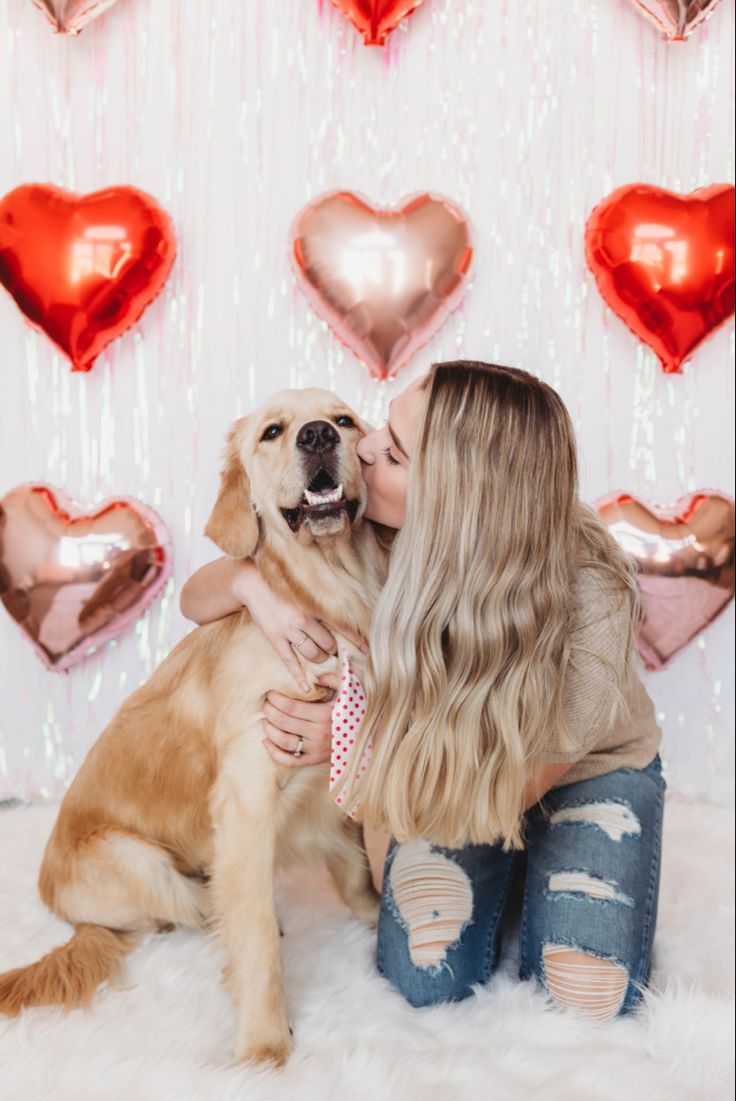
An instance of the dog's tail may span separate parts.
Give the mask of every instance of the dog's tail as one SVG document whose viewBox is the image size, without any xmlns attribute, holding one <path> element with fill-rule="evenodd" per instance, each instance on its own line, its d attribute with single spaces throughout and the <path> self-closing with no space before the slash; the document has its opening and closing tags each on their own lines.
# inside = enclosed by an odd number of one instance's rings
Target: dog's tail
<svg viewBox="0 0 736 1101">
<path fill-rule="evenodd" d="M 101 982 L 119 977 L 124 958 L 138 943 L 138 934 L 109 929 L 99 925 L 81 924 L 76 926 L 74 935 L 67 943 L 53 950 L 35 963 L 0 974 L 0 1013 L 12 1017 L 28 1006 L 56 1005 L 69 1009 L 81 1005 L 87 1006 Z"/>
</svg>

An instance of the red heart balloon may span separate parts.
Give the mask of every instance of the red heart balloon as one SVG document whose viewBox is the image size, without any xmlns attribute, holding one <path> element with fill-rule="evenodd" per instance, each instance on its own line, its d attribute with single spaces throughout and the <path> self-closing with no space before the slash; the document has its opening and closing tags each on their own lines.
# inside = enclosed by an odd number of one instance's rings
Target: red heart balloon
<svg viewBox="0 0 736 1101">
<path fill-rule="evenodd" d="M 734 500 L 719 492 L 704 490 L 681 497 L 671 507 L 647 504 L 626 493 L 615 493 L 596 502 L 595 507 L 604 523 L 622 548 L 634 558 L 639 568 L 638 580 L 643 599 L 644 615 L 638 638 L 638 648 L 646 666 L 653 670 L 662 669 L 724 609 L 734 596 Z"/>
<path fill-rule="evenodd" d="M 383 45 L 388 34 L 395 29 L 398 23 L 422 4 L 424 0 L 332 0 L 333 5 L 346 16 L 363 36 L 365 45 Z"/>
<path fill-rule="evenodd" d="M 734 313 L 734 186 L 727 184 L 710 185 L 683 196 L 642 183 L 619 187 L 591 212 L 585 231 L 586 258 L 603 298 L 632 331 L 655 351 L 666 373 L 680 372 L 682 363 L 708 335 Z"/>
<path fill-rule="evenodd" d="M 117 186 L 80 196 L 51 185 L 25 184 L 8 193 L 0 202 L 0 280 L 32 324 L 41 329 L 71 359 L 74 370 L 88 371 L 101 350 L 135 323 L 163 285 L 175 258 L 176 246 L 171 220 L 150 195 L 129 186 Z"/>
<path fill-rule="evenodd" d="M 162 588 L 171 572 L 170 537 L 155 511 L 132 499 L 114 499 L 86 514 L 64 494 L 45 485 L 25 485 L 10 491 L 0 502 L 0 597 L 9 614 L 30 638 L 43 662 L 53 671 L 65 671 L 95 647 L 118 635 L 126 625 L 140 616 Z"/>
</svg>

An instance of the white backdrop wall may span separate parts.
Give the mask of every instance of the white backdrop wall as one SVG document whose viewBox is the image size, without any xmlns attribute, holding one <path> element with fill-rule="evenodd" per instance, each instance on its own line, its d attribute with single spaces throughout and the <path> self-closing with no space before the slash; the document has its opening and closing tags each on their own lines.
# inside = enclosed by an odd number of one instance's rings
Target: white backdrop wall
<svg viewBox="0 0 736 1101">
<path fill-rule="evenodd" d="M 55 38 L 29 0 L 0 0 L 0 194 L 29 181 L 51 182 L 82 192 L 126 182 L 150 191 L 174 217 L 180 253 L 166 288 L 137 326 L 100 357 L 90 375 L 74 374 L 44 336 L 28 329 L 8 295 L 0 295 L 2 492 L 30 479 L 51 482 L 89 506 L 117 494 L 135 495 L 159 510 L 174 536 L 175 573 L 162 599 L 123 637 L 62 676 L 47 672 L 4 611 L 0 615 L 0 797 L 41 798 L 60 795 L 91 742 L 122 701 L 191 626 L 178 612 L 178 593 L 190 571 L 218 553 L 201 535 L 216 489 L 222 438 L 230 421 L 282 386 L 333 388 L 372 423 L 383 423 L 389 399 L 435 359 L 466 356 L 526 367 L 558 388 L 578 430 L 583 499 L 621 488 L 663 504 L 699 487 L 733 492 L 733 324 L 716 333 L 679 376 L 665 376 L 655 359 L 605 307 L 583 262 L 583 225 L 592 206 L 619 184 L 642 181 L 681 191 L 734 179 L 733 128 L 734 6 L 726 0 L 687 44 L 664 43 L 628 0 L 429 0 L 392 35 L 385 50 L 369 49 L 329 3 L 311 0 L 122 0 L 75 39 Z M 382 205 L 419 190 L 434 190 L 459 202 L 469 217 L 477 250 L 464 304 L 394 382 L 379 383 L 329 334 L 296 287 L 287 256 L 287 231 L 297 210 L 319 192 L 338 187 L 359 191 Z M 665 732 L 662 754 L 671 789 L 726 803 L 733 798 L 733 605 L 664 672 L 645 674 Z"/>
</svg>

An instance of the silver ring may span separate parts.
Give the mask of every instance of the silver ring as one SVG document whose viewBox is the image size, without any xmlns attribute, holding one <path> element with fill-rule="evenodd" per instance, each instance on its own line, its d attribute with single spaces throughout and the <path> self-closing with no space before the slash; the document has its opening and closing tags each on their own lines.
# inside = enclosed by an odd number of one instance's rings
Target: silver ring
<svg viewBox="0 0 736 1101">
<path fill-rule="evenodd" d="M 297 643 L 290 643 L 294 649 L 298 649 L 304 642 L 308 640 L 309 636 L 306 633 L 302 632 L 304 634 L 304 638 Z"/>
<path fill-rule="evenodd" d="M 293 756 L 298 757 L 302 755 L 302 748 L 304 741 L 303 736 L 297 736 L 298 738 L 297 747 L 292 753 Z"/>
</svg>

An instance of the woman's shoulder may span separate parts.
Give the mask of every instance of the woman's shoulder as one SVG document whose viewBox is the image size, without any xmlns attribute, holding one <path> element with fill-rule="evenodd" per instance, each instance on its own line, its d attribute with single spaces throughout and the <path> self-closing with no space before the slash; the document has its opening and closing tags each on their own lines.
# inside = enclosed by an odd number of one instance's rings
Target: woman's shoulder
<svg viewBox="0 0 736 1101">
<path fill-rule="evenodd" d="M 585 565 L 580 567 L 574 582 L 570 612 L 570 626 L 573 638 L 599 629 L 608 631 L 616 627 L 627 630 L 633 613 L 632 603 L 626 586 L 612 571 L 604 567 Z"/>
<path fill-rule="evenodd" d="M 632 606 L 631 595 L 624 581 L 610 570 L 586 566 L 581 568 L 575 580 L 571 614 L 570 650 L 564 688 L 564 702 L 569 731 L 578 751 L 545 758 L 551 760 L 577 760 L 592 748 L 603 731 L 609 730 L 625 711 L 632 686 L 629 679 L 636 676 L 635 663 L 628 661 L 633 639 L 631 631 Z M 557 752 L 559 747 L 551 743 L 551 749 Z"/>
<path fill-rule="evenodd" d="M 570 611 L 570 678 L 579 691 L 581 682 L 595 682 L 615 692 L 616 685 L 623 689 L 625 681 L 635 675 L 636 663 L 633 657 L 635 634 L 632 621 L 636 613 L 636 598 L 623 580 L 611 570 L 585 566 L 580 569 L 575 582 Z"/>
<path fill-rule="evenodd" d="M 610 567 L 603 563 L 592 563 L 586 562 L 578 568 L 574 586 L 577 592 L 589 599 L 599 599 L 611 594 L 620 593 L 623 587 L 618 574 Z"/>
</svg>

